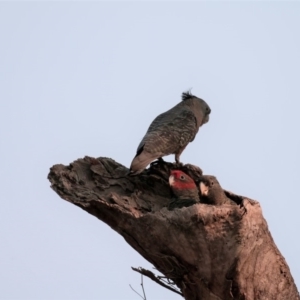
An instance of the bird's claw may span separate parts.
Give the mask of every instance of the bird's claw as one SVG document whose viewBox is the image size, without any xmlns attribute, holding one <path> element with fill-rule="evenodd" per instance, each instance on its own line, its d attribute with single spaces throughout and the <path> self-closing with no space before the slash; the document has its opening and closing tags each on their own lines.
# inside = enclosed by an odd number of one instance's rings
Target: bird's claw
<svg viewBox="0 0 300 300">
<path fill-rule="evenodd" d="M 181 162 L 177 161 L 173 163 L 174 167 L 177 168 L 181 168 L 185 165 Z"/>
</svg>

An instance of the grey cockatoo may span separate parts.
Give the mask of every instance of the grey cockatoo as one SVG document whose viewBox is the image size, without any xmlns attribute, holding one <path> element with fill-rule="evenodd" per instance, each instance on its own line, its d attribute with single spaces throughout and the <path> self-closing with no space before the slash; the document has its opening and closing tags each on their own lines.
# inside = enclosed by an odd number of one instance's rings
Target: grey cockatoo
<svg viewBox="0 0 300 300">
<path fill-rule="evenodd" d="M 171 189 L 174 196 L 172 200 L 169 205 L 169 209 L 171 210 L 175 208 L 180 208 L 190 206 L 200 202 L 199 197 L 199 192 L 197 186 L 192 178 L 182 171 L 180 170 L 172 170 L 170 174 L 169 180 L 169 184 Z"/>
<path fill-rule="evenodd" d="M 190 92 L 182 93 L 182 101 L 169 110 L 156 117 L 150 125 L 147 132 L 138 146 L 136 155 L 131 163 L 130 170 L 132 174 L 137 174 L 144 170 L 148 164 L 154 160 L 170 154 L 175 154 L 175 159 L 176 163 L 180 163 L 180 156 L 187 144 L 193 141 L 199 129 L 199 127 L 208 122 L 211 109 L 205 101 L 193 95 Z"/>
<path fill-rule="evenodd" d="M 236 203 L 226 196 L 225 192 L 222 188 L 217 179 L 215 176 L 208 175 L 204 175 L 200 177 L 199 187 L 200 191 L 201 199 L 200 198 L 201 203 L 205 203 L 215 205 L 232 204 L 236 204 Z"/>
</svg>

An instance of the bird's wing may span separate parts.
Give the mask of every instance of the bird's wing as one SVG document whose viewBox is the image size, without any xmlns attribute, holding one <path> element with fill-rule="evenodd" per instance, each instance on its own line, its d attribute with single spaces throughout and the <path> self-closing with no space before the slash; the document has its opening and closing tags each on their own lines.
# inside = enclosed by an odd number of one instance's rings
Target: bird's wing
<svg viewBox="0 0 300 300">
<path fill-rule="evenodd" d="M 150 153 L 157 153 L 160 155 L 166 155 L 174 153 L 179 149 L 186 146 L 190 142 L 193 140 L 198 130 L 196 117 L 192 111 L 188 109 L 180 109 L 180 111 L 169 111 L 162 114 L 155 118 L 151 124 L 146 134 L 140 144 L 137 151 L 138 153 L 142 148 Z"/>
<path fill-rule="evenodd" d="M 146 138 L 148 133 L 154 132 L 160 125 L 161 124 L 165 123 L 165 122 L 168 117 L 168 111 L 159 115 L 153 120 L 148 129 L 147 132 L 143 138 L 138 146 L 137 151 L 137 155 L 141 153 L 143 150 L 143 146 L 144 148 Z"/>
</svg>

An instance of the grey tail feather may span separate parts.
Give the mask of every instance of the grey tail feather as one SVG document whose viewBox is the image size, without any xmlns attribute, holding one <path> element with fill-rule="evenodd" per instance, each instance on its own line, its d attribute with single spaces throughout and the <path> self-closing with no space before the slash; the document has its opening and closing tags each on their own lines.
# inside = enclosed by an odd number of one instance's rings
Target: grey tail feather
<svg viewBox="0 0 300 300">
<path fill-rule="evenodd" d="M 154 160 L 158 158 L 160 156 L 156 155 L 155 155 L 145 151 L 142 151 L 142 152 L 135 156 L 131 164 L 130 169 L 131 173 L 136 174 L 137 174 L 143 171 L 147 166 L 149 164 Z"/>
</svg>

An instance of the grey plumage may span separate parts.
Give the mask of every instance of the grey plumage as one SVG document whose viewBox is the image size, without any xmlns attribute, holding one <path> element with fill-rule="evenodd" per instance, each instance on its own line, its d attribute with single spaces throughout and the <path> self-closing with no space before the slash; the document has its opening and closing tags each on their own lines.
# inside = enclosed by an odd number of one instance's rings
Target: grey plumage
<svg viewBox="0 0 300 300">
<path fill-rule="evenodd" d="M 236 203 L 227 197 L 224 191 L 215 176 L 207 175 L 202 175 L 200 179 L 199 185 L 200 195 L 200 202 L 215 205 L 219 205 L 228 204 L 235 205 Z"/>
<path fill-rule="evenodd" d="M 205 101 L 188 92 L 182 94 L 182 101 L 172 108 L 156 117 L 150 125 L 145 135 L 137 148 L 137 152 L 131 164 L 130 169 L 132 173 L 137 174 L 141 172 L 149 163 L 158 158 L 171 154 L 175 154 L 175 160 L 178 164 L 180 161 L 180 156 L 187 144 L 193 141 L 199 129 L 199 127 L 208 122 L 211 109 Z"/>
</svg>

